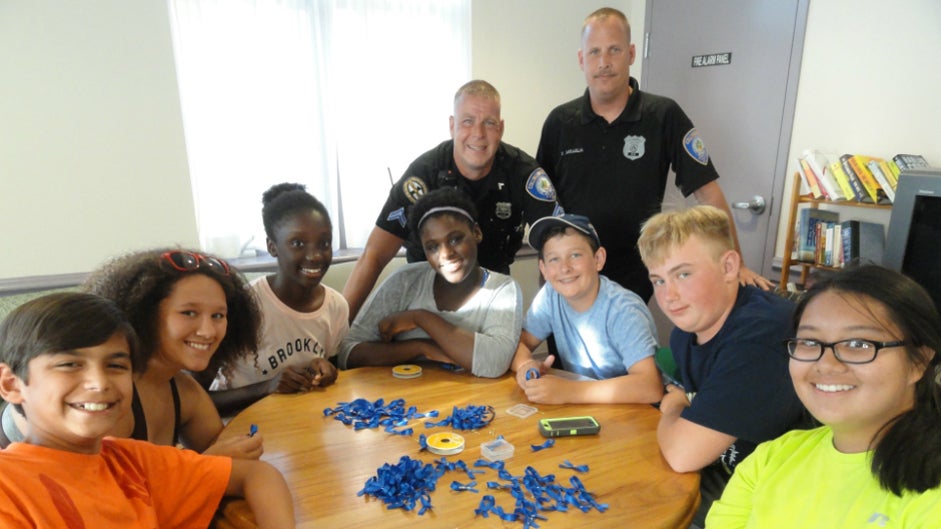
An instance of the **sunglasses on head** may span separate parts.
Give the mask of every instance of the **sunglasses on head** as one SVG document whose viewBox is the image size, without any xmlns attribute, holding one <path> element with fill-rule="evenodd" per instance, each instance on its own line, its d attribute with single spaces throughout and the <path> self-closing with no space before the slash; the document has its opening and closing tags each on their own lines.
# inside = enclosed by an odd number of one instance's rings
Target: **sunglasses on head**
<svg viewBox="0 0 941 529">
<path fill-rule="evenodd" d="M 223 276 L 229 275 L 230 271 L 229 265 L 223 260 L 210 256 L 203 255 L 198 253 L 177 250 L 163 253 L 160 257 L 166 261 L 174 268 L 179 271 L 187 272 L 194 271 L 200 268 L 205 268 Z"/>
</svg>

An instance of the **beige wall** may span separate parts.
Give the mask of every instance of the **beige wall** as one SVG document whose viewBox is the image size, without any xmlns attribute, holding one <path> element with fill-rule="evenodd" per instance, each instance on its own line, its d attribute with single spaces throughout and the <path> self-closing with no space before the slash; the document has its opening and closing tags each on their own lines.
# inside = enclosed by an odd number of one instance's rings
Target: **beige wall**
<svg viewBox="0 0 941 529">
<path fill-rule="evenodd" d="M 535 156 L 542 125 L 551 108 L 581 95 L 585 89 L 585 79 L 577 61 L 577 51 L 580 46 L 580 30 L 584 18 L 595 9 L 606 6 L 617 7 L 628 16 L 636 42 L 643 31 L 645 2 L 641 0 L 626 0 L 578 2 L 567 0 L 473 0 L 472 57 L 472 76 L 490 81 L 501 92 L 503 117 L 506 124 L 504 140 Z M 638 45 L 638 59 L 631 73 L 640 80 L 640 49 Z"/>
<path fill-rule="evenodd" d="M 799 169 L 795 160 L 804 149 L 813 148 L 832 156 L 848 153 L 887 157 L 900 153 L 923 154 L 930 163 L 941 167 L 941 143 L 938 132 L 941 127 L 941 68 L 937 67 L 941 51 L 941 3 L 936 0 L 901 0 L 890 3 L 879 0 L 811 0 L 809 9 L 804 51 L 787 175 L 792 175 Z M 888 224 L 888 212 L 865 213 L 856 208 L 844 211 L 846 215 Z M 783 253 L 787 216 L 782 213 L 778 234 L 776 256 Z M 789 201 L 789 188 L 782 200 Z"/>
<path fill-rule="evenodd" d="M 97 0 L 93 1 L 31 0 L 0 2 L 0 244 L 6 257 L 0 261 L 0 278 L 89 271 L 108 256 L 133 248 L 178 243 L 195 246 L 197 239 L 166 5 L 162 0 Z"/>
<path fill-rule="evenodd" d="M 92 2 L 34 0 L 0 2 L 0 171 L 0 241 L 8 256 L 0 262 L 0 279 L 88 271 L 109 256 L 133 248 L 175 243 L 195 246 L 197 238 L 172 53 L 168 16 L 164 0 L 96 0 Z M 790 158 L 809 146 L 835 153 L 858 152 L 884 156 L 902 152 L 917 152 L 941 166 L 941 142 L 936 141 L 941 117 L 941 70 L 933 66 L 941 53 L 941 3 L 934 0 L 902 0 L 891 3 L 874 0 L 816 0 L 811 2 Z M 475 0 L 473 6 L 473 75 L 491 80 L 503 92 L 507 141 L 534 153 L 545 114 L 555 105 L 581 94 L 584 84 L 575 56 L 581 19 L 601 3 L 566 0 Z M 643 0 L 610 2 L 631 17 L 637 42 L 643 23 Z M 640 59 L 633 72 L 640 74 Z"/>
</svg>

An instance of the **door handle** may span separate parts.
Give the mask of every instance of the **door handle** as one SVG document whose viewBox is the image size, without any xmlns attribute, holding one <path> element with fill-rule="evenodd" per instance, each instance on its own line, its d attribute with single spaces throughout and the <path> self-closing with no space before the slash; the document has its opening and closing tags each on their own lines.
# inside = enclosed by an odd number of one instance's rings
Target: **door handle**
<svg viewBox="0 0 941 529">
<path fill-rule="evenodd" d="M 735 202 L 730 205 L 734 209 L 743 209 L 752 211 L 754 214 L 759 215 L 764 212 L 766 205 L 765 199 L 759 195 L 755 195 L 750 202 Z"/>
</svg>

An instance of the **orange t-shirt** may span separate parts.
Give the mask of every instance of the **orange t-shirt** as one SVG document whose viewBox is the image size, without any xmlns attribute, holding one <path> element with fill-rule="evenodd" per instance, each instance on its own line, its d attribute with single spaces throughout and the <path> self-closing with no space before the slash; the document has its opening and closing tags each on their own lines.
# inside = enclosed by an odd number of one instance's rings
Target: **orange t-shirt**
<svg viewBox="0 0 941 529">
<path fill-rule="evenodd" d="M 195 452 L 128 439 L 105 438 L 99 454 L 86 455 L 16 442 L 0 452 L 0 526 L 6 529 L 43 527 L 71 529 L 108 529 L 207 528 L 226 489 L 231 473 L 231 459 L 226 457 L 204 456 Z"/>
</svg>

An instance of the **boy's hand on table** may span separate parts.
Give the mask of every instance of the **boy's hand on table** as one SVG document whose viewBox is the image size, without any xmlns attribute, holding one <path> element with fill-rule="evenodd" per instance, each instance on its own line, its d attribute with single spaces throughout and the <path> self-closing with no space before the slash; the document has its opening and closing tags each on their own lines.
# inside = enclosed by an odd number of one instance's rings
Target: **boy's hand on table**
<svg viewBox="0 0 941 529">
<path fill-rule="evenodd" d="M 666 393 L 661 401 L 659 408 L 662 414 L 667 415 L 679 415 L 683 409 L 690 406 L 690 402 L 685 391 L 682 387 L 669 383 L 666 387 Z"/>
<path fill-rule="evenodd" d="M 547 404 L 563 404 L 569 402 L 568 396 L 571 385 L 581 383 L 553 375 L 548 374 L 537 378 L 529 380 L 522 386 L 528 400 L 534 403 Z"/>
<path fill-rule="evenodd" d="M 554 355 L 549 355 L 542 361 L 535 359 L 528 360 L 517 367 L 516 376 L 516 380 L 521 389 L 526 389 L 526 382 L 535 378 L 541 377 L 547 373 L 551 367 L 555 359 Z M 538 373 L 538 377 L 534 377 L 530 370 L 534 370 Z"/>
</svg>

